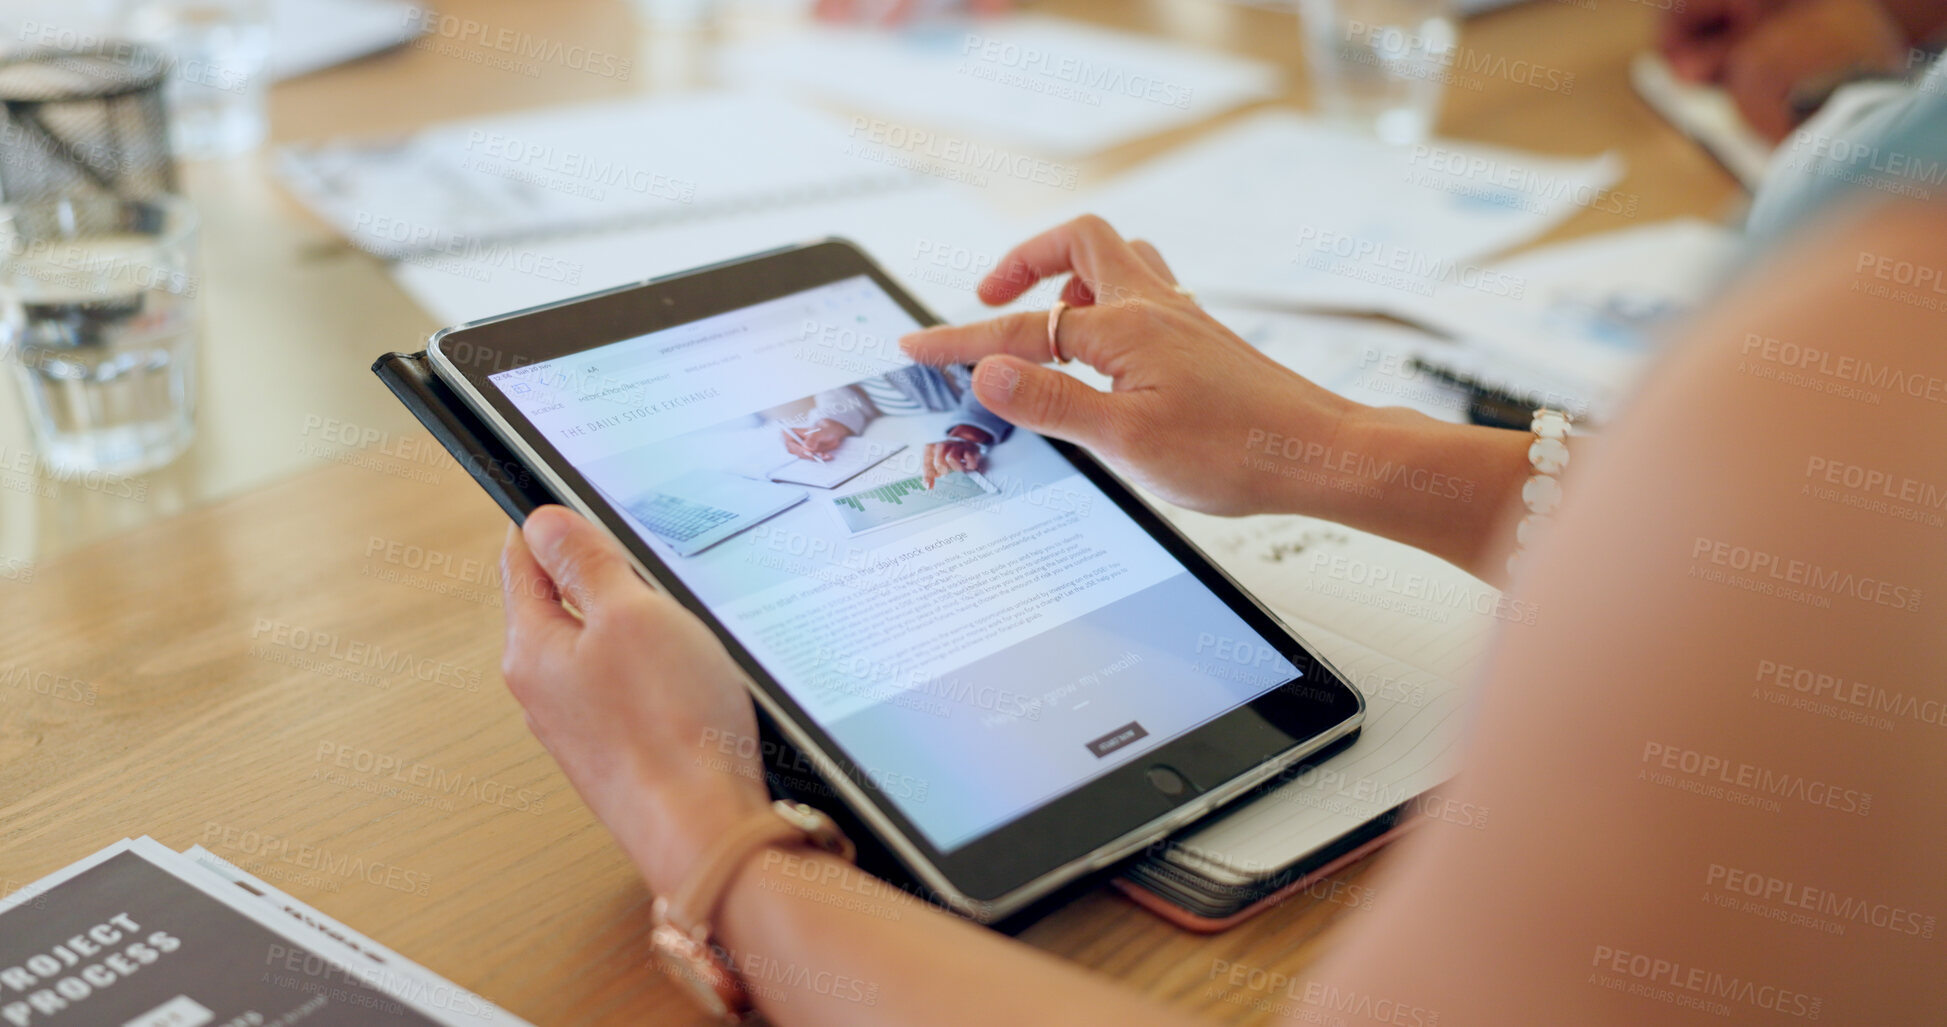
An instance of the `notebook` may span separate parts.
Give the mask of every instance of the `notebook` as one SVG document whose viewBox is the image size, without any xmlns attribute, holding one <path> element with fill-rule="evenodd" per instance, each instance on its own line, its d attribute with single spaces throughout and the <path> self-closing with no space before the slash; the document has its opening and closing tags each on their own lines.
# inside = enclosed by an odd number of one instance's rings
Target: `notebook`
<svg viewBox="0 0 1947 1027">
<path fill-rule="evenodd" d="M 1165 506 L 1170 519 L 1340 670 L 1367 699 L 1367 721 L 1352 744 L 1286 774 L 1258 793 L 1160 845 L 1124 872 L 1117 885 L 1182 926 L 1205 931 L 1221 930 L 1395 835 L 1426 815 L 1452 815 L 1449 805 L 1431 801 L 1456 771 L 1466 732 L 1469 693 L 1497 622 L 1529 614 L 1477 579 L 1424 552 L 1334 524 L 1296 515 L 1222 519 Z"/>
<path fill-rule="evenodd" d="M 1418 814 L 1414 804 L 1437 791 L 1454 773 L 1465 722 L 1466 688 L 1454 680 L 1354 643 L 1328 630 L 1285 617 L 1368 698 L 1368 717 L 1359 737 L 1324 760 L 1283 776 L 1273 788 L 1158 848 L 1126 872 L 1124 880 L 1150 891 L 1203 921 L 1229 921 L 1266 898 L 1306 880 L 1343 855 L 1408 824 Z"/>
</svg>

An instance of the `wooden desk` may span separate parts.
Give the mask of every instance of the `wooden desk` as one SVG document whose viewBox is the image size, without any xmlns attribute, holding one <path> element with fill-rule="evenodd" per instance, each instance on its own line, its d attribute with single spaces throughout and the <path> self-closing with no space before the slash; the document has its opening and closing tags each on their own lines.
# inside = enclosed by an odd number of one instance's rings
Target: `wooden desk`
<svg viewBox="0 0 1947 1027">
<path fill-rule="evenodd" d="M 303 215 L 264 178 L 261 156 L 191 168 L 188 183 L 205 215 L 209 311 L 202 436 L 188 459 L 145 478 L 144 500 L 17 476 L 0 491 L 0 894 L 127 835 L 148 833 L 174 848 L 200 842 L 537 1024 L 700 1023 L 648 964 L 645 890 L 526 729 L 498 680 L 500 515 L 390 399 L 365 369 L 378 351 L 411 347 L 434 325 L 393 287 L 380 268 Z M 1651 26 L 1650 9 L 1620 0 L 1593 9 L 1546 1 L 1469 22 L 1464 43 L 1485 52 L 1543 62 L 1577 76 L 1567 95 L 1494 79 L 1451 93 L 1445 133 L 1557 153 L 1623 152 L 1640 220 L 1720 211 L 1735 193 L 1727 177 L 1636 102 L 1624 83 L 1625 61 Z M 1051 915 L 1025 938 L 1173 1005 L 1226 1020 L 1257 1021 L 1275 1015 L 1207 982 L 1217 959 L 1294 975 L 1319 955 L 1320 936 L 1354 908 L 1304 896 L 1216 938 L 1180 932 L 1105 891 Z M 274 95 L 275 132 L 282 139 L 396 129 L 457 116 L 599 95 L 625 86 L 548 65 L 537 78 L 518 77 L 429 49 L 413 49 L 280 86 Z M 1075 0 L 1051 8 L 1267 57 L 1291 68 L 1295 101 L 1304 96 L 1294 17 L 1201 0 L 1138 5 Z M 452 0 L 446 11 L 562 39 L 628 40 L 633 34 L 619 5 Z M 1110 171 L 1196 134 L 1193 129 L 1105 156 L 1090 172 Z M 1555 237 L 1620 227 L 1616 215 L 1583 211 Z M 8 415 L 0 451 L 26 445 Z M 1364 882 L 1375 860 L 1338 876 Z"/>
</svg>

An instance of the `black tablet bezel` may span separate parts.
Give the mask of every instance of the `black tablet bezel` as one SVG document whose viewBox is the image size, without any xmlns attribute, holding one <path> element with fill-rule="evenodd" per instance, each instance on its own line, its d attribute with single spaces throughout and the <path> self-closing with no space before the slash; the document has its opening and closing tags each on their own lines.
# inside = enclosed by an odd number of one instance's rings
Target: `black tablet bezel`
<svg viewBox="0 0 1947 1027">
<path fill-rule="evenodd" d="M 1134 760 L 1074 788 L 1046 804 L 947 852 L 939 851 L 794 699 L 636 533 L 631 523 L 552 446 L 490 380 L 489 375 L 629 339 L 858 276 L 868 276 L 922 326 L 941 323 L 855 246 L 837 238 L 764 253 L 442 331 L 431 345 L 499 415 L 656 578 L 658 584 L 712 629 L 751 679 L 843 772 L 849 780 L 956 889 L 975 902 L 990 903 L 1100 850 L 1231 781 L 1288 760 L 1294 750 L 1361 715 L 1363 698 L 1087 451 L 1057 439 L 1046 440 L 1300 671 L 1300 675 Z M 1159 764 L 1169 766 L 1194 785 L 1180 796 L 1167 796 L 1151 781 L 1148 771 Z"/>
</svg>

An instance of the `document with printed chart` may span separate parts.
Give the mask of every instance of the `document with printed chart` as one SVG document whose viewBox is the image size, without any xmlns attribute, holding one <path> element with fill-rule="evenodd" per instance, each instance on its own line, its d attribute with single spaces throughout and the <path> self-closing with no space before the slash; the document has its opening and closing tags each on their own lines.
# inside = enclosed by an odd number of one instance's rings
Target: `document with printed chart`
<svg viewBox="0 0 1947 1027">
<path fill-rule="evenodd" d="M 491 1024 L 522 1026 L 522 1021 L 412 964 L 257 879 L 204 853 L 200 862 L 145 838 L 123 840 L 0 899 L 0 1024 L 16 1027 L 117 1024 L 127 1027 L 200 1027 L 207 1024 L 438 1027 L 476 1027 Z"/>
</svg>

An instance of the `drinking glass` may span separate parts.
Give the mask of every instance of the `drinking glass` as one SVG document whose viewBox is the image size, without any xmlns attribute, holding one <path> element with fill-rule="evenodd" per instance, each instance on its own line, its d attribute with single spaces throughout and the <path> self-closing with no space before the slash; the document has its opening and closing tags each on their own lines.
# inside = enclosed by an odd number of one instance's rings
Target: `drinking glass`
<svg viewBox="0 0 1947 1027">
<path fill-rule="evenodd" d="M 12 366 L 43 462 L 58 471 L 131 474 L 161 466 L 178 456 L 192 440 L 197 328 L 196 217 L 181 198 L 65 197 L 0 208 L 0 358 Z"/>
<path fill-rule="evenodd" d="M 1318 111 L 1326 119 L 1399 145 L 1425 140 L 1437 118 L 1441 98 L 1456 55 L 1457 28 L 1451 0 L 1300 0 L 1300 15 Z"/>
<path fill-rule="evenodd" d="M 166 93 L 174 152 L 181 158 L 196 159 L 229 156 L 254 149 L 267 135 L 266 80 L 272 40 L 266 0 L 138 0 L 129 10 L 128 32 L 167 51 L 172 64 Z"/>
</svg>

